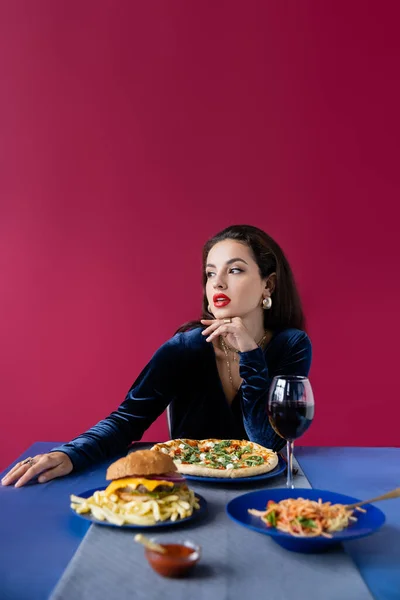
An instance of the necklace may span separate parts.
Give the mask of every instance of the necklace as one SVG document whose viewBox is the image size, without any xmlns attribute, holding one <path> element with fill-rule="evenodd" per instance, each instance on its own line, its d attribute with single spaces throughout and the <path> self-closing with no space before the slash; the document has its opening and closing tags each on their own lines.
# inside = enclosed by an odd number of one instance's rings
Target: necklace
<svg viewBox="0 0 400 600">
<path fill-rule="evenodd" d="M 227 364 L 228 375 L 231 385 L 236 392 L 240 389 L 240 385 L 236 386 L 233 381 L 231 366 L 229 358 L 229 351 L 233 352 L 233 360 L 235 363 L 237 359 L 236 356 L 240 351 L 235 348 L 227 343 L 225 339 L 220 335 L 220 340 L 221 346 L 225 355 L 226 364 Z M 267 336 L 269 332 L 265 331 L 263 336 L 256 344 L 262 348 L 264 347 Z"/>
<path fill-rule="evenodd" d="M 232 346 L 221 336 L 220 335 L 221 344 L 222 348 L 224 348 L 224 344 L 227 349 L 236 354 L 240 352 L 238 349 Z M 268 336 L 268 332 L 264 330 L 264 333 L 260 340 L 256 342 L 257 345 L 263 349 L 264 349 L 265 343 Z"/>
<path fill-rule="evenodd" d="M 240 388 L 240 386 L 235 386 L 232 376 L 231 367 L 229 359 L 228 347 L 224 339 L 220 335 L 221 346 L 225 355 L 225 358 L 227 366 L 229 380 L 235 392 L 237 392 Z M 236 356 L 234 353 L 233 360 L 236 361 Z"/>
</svg>

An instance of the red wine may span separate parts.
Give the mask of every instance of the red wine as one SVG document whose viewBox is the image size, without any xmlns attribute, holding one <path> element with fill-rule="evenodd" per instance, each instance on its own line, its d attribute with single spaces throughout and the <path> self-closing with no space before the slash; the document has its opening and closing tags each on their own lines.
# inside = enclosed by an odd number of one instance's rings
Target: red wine
<svg viewBox="0 0 400 600">
<path fill-rule="evenodd" d="M 270 406 L 269 417 L 271 425 L 277 434 L 286 440 L 291 441 L 301 436 L 309 427 L 314 416 L 314 405 L 303 403 L 288 404 L 282 403 L 274 403 Z"/>
</svg>

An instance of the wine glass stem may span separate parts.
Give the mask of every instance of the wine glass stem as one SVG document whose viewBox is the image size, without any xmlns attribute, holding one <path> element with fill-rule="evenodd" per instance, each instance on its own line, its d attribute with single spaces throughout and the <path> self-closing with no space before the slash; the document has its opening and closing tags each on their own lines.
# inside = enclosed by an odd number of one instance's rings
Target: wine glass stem
<svg viewBox="0 0 400 600">
<path fill-rule="evenodd" d="M 286 483 L 287 487 L 288 488 L 294 489 L 293 478 L 293 456 L 294 442 L 292 441 L 287 441 L 287 485 Z"/>
</svg>

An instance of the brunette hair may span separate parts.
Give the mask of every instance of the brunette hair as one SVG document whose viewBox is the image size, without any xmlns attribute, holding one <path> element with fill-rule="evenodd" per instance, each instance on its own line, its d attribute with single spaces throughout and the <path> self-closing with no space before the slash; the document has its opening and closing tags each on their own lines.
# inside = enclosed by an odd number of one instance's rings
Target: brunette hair
<svg viewBox="0 0 400 600">
<path fill-rule="evenodd" d="M 271 295 L 272 303 L 271 309 L 264 311 L 264 328 L 273 331 L 289 328 L 305 329 L 305 320 L 299 295 L 290 266 L 281 248 L 269 235 L 259 228 L 249 225 L 234 225 L 224 229 L 206 242 L 203 248 L 203 285 L 204 291 L 202 313 L 202 319 L 214 319 L 213 315 L 208 311 L 208 303 L 205 289 L 207 280 L 206 269 L 206 261 L 211 248 L 217 243 L 230 239 L 247 245 L 252 251 L 255 260 L 259 268 L 260 275 L 263 279 L 276 272 L 276 281 L 275 288 Z M 201 322 L 197 320 L 186 323 L 179 328 L 178 332 L 185 331 L 201 326 Z"/>
</svg>

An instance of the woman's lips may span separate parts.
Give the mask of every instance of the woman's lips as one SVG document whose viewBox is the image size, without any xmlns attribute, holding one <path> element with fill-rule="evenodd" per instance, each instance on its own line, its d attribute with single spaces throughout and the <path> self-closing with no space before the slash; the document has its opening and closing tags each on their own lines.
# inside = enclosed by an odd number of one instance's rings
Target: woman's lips
<svg viewBox="0 0 400 600">
<path fill-rule="evenodd" d="M 220 308 L 227 306 L 231 301 L 229 297 L 224 294 L 215 294 L 213 297 L 213 302 L 215 307 Z"/>
</svg>

